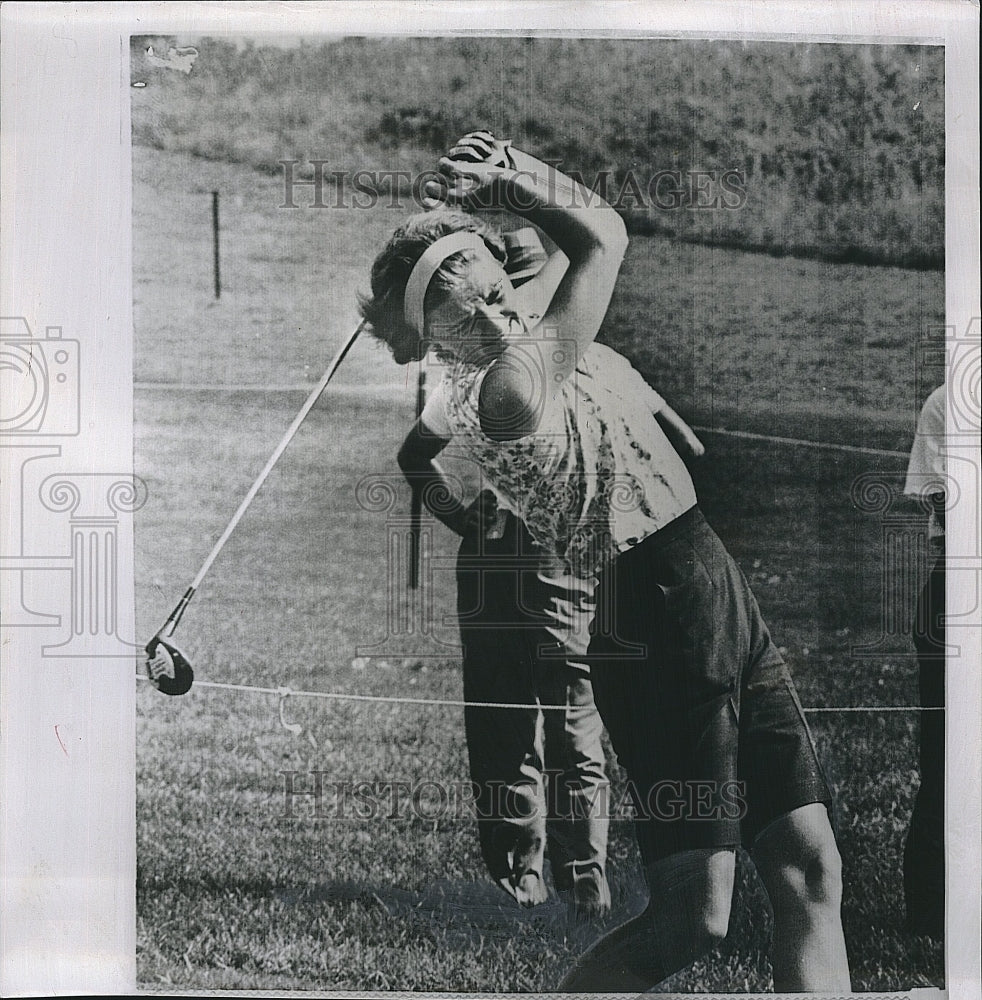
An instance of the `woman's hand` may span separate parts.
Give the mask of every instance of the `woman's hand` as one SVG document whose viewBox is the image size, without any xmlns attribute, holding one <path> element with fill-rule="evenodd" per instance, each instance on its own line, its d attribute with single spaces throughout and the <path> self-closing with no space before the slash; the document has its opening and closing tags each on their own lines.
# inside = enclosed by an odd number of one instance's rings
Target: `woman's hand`
<svg viewBox="0 0 982 1000">
<path fill-rule="evenodd" d="M 705 455 L 705 446 L 699 438 L 693 434 L 686 439 L 686 446 L 689 454 L 694 458 L 699 458 Z"/>
<path fill-rule="evenodd" d="M 492 207 L 494 197 L 493 193 L 504 178 L 515 173 L 507 168 L 490 163 L 452 158 L 445 156 L 438 161 L 438 170 L 442 176 L 440 180 L 428 180 L 423 185 L 423 203 L 425 208 L 448 207 L 471 209 Z"/>
<path fill-rule="evenodd" d="M 478 535 L 482 537 L 489 537 L 489 533 L 494 527 L 499 514 L 495 495 L 489 490 L 483 490 L 466 510 L 461 520 L 461 526 L 460 535 Z"/>
<path fill-rule="evenodd" d="M 447 157 L 452 160 L 484 163 L 491 166 L 515 168 L 510 153 L 510 140 L 499 141 L 488 130 L 478 130 L 465 135 L 449 150 Z"/>
<path fill-rule="evenodd" d="M 668 403 L 663 403 L 661 409 L 655 414 L 655 418 L 673 446 L 682 457 L 698 458 L 703 456 L 706 450 L 703 443 L 692 429 L 680 415 Z"/>
<path fill-rule="evenodd" d="M 478 130 L 466 134 L 439 160 L 438 167 L 445 181 L 427 181 L 423 186 L 423 204 L 427 209 L 445 206 L 472 208 L 487 207 L 487 195 L 503 177 L 506 170 L 515 171 L 510 152 L 510 141 L 498 141 L 488 130 Z"/>
</svg>

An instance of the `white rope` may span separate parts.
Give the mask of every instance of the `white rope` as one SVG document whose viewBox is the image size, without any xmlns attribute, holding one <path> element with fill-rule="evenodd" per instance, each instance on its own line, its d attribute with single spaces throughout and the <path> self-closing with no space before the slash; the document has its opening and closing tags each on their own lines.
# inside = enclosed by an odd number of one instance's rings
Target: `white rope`
<svg viewBox="0 0 982 1000">
<path fill-rule="evenodd" d="M 592 705 L 578 706 L 490 702 L 474 702 L 450 699 L 436 699 L 389 696 L 376 696 L 338 692 L 312 691 L 299 691 L 286 687 L 274 688 L 195 680 L 194 687 L 242 691 L 277 695 L 281 697 L 304 697 L 334 700 L 345 700 L 374 703 L 425 705 L 448 707 L 468 707 L 534 710 L 560 710 L 593 709 Z M 137 680 L 149 680 L 145 675 L 135 674 Z"/>
<path fill-rule="evenodd" d="M 251 692 L 276 695 L 281 698 L 290 697 L 302 697 L 375 703 L 425 705 L 444 707 L 509 709 L 555 711 L 592 710 L 594 705 L 583 706 L 489 702 L 477 702 L 453 699 L 438 699 L 397 696 L 377 696 L 336 692 L 294 690 L 288 687 L 274 688 L 195 680 L 194 687 Z M 850 707 L 823 707 L 802 709 L 807 713 L 859 713 L 944 711 L 943 707 L 897 706 L 854 706 Z M 135 674 L 136 679 L 147 681 L 147 677 L 141 674 Z"/>
<path fill-rule="evenodd" d="M 807 713 L 866 713 L 944 711 L 944 706 L 853 706 L 851 707 L 807 707 L 802 710 Z"/>
</svg>

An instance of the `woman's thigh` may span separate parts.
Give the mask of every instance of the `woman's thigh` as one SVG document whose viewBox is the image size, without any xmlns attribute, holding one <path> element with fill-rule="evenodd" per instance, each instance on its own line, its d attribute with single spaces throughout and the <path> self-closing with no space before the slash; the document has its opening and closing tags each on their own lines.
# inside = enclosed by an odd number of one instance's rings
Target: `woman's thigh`
<svg viewBox="0 0 982 1000">
<path fill-rule="evenodd" d="M 590 654 L 595 697 L 619 760 L 627 771 L 636 812 L 638 837 L 646 864 L 688 849 L 735 846 L 740 843 L 740 811 L 732 795 L 738 779 L 738 693 L 744 669 L 749 660 L 751 633 L 741 573 L 701 517 L 665 545 L 652 545 L 618 558 L 603 584 L 599 604 L 614 614 L 599 624 Z M 644 655 L 620 656 L 629 646 L 640 647 Z"/>
</svg>

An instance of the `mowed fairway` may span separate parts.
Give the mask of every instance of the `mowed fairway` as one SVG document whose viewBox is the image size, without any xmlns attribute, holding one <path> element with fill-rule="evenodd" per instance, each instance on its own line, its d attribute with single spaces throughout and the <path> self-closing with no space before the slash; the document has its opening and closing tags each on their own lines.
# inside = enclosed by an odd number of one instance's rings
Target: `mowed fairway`
<svg viewBox="0 0 982 1000">
<path fill-rule="evenodd" d="M 288 771 L 300 792 L 322 780 L 325 815 L 338 782 L 467 785 L 461 708 L 286 697 L 261 693 L 195 687 L 185 698 L 167 699 L 141 682 L 138 686 L 138 957 L 140 982 L 196 988 L 537 991 L 553 989 L 585 940 L 565 941 L 559 903 L 521 912 L 486 881 L 473 821 L 430 797 L 393 809 L 383 790 L 360 814 L 316 816 L 312 797 L 284 795 Z M 407 210 L 283 210 L 280 181 L 244 168 L 134 147 L 136 471 L 149 485 L 149 501 L 138 516 L 136 564 L 140 632 L 151 635 L 184 591 L 303 400 L 357 320 L 355 299 L 379 243 Z M 414 378 L 368 340 L 357 346 L 214 565 L 175 636 L 203 681 L 404 698 L 460 699 L 462 683 L 453 649 L 453 538 L 439 525 L 432 527 L 437 642 L 403 639 L 399 652 L 352 664 L 357 650 L 385 639 L 389 596 L 404 600 L 404 568 L 389 580 L 387 518 L 407 512 L 406 490 L 389 512 L 359 501 L 368 478 L 399 485 L 394 454 L 413 416 Z M 915 369 L 917 337 L 942 319 L 943 275 L 785 260 L 635 238 L 604 336 L 630 354 L 678 409 L 698 423 L 899 450 L 908 446 L 924 371 Z M 882 589 L 882 515 L 857 509 L 849 492 L 861 474 L 901 472 L 904 459 L 767 443 L 707 433 L 708 455 L 693 469 L 704 510 L 747 574 L 808 707 L 911 705 L 916 699 L 916 666 L 902 635 L 891 638 L 883 656 L 860 658 L 852 648 L 877 641 L 884 606 L 910 606 L 914 579 Z M 836 792 L 839 841 L 845 865 L 845 923 L 855 990 L 893 990 L 943 982 L 942 945 L 903 932 L 900 855 L 915 782 L 916 713 L 811 714 L 812 729 Z M 727 946 L 672 982 L 675 990 L 755 991 L 769 988 L 767 903 L 744 865 Z M 612 828 L 610 872 L 618 921 L 644 905 L 631 824 L 619 819 Z M 211 287 L 211 190 L 221 191 L 224 290 L 216 303 Z"/>
</svg>

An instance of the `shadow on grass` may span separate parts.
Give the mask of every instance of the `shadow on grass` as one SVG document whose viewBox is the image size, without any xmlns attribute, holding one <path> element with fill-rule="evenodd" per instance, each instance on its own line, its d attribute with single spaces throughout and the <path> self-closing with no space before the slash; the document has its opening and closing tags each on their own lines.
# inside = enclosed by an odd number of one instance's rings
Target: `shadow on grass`
<svg viewBox="0 0 982 1000">
<path fill-rule="evenodd" d="M 435 940 L 452 941 L 458 945 L 479 946 L 487 940 L 510 941 L 521 935 L 538 935 L 580 952 L 608 930 L 642 910 L 648 900 L 644 891 L 635 881 L 613 888 L 618 900 L 611 917 L 603 921 L 575 924 L 569 921 L 565 903 L 553 893 L 545 903 L 525 909 L 492 883 L 442 878 L 416 891 L 350 880 L 320 883 L 312 886 L 275 891 L 275 895 L 285 903 L 375 904 L 393 918 L 412 922 Z"/>
</svg>

